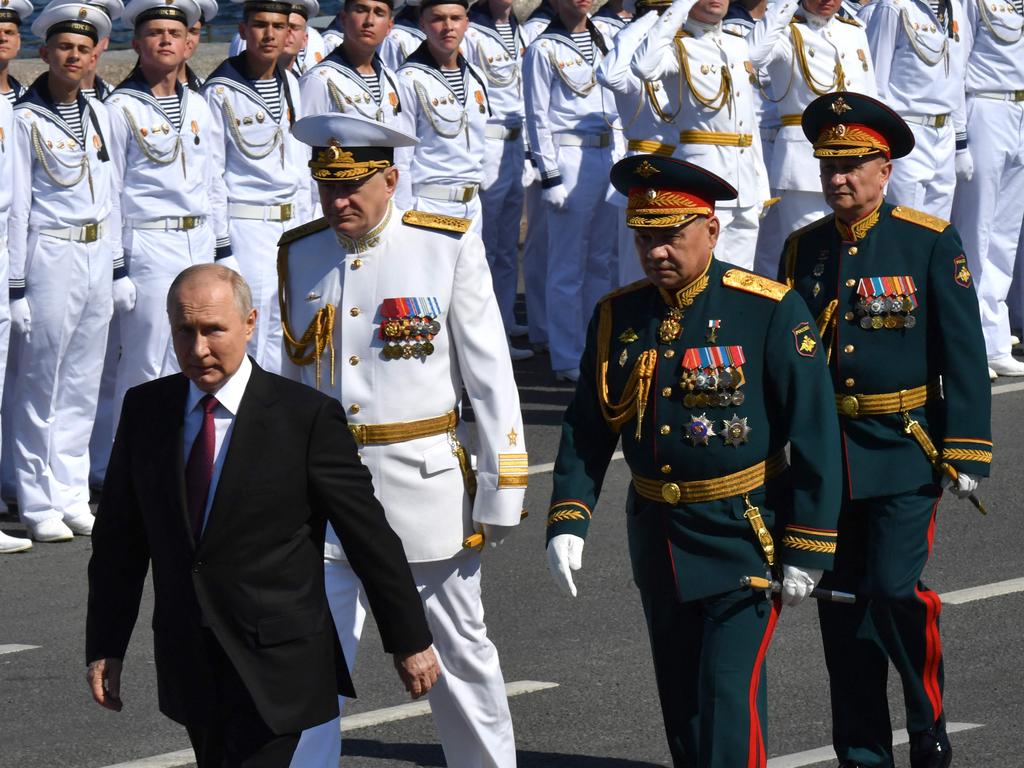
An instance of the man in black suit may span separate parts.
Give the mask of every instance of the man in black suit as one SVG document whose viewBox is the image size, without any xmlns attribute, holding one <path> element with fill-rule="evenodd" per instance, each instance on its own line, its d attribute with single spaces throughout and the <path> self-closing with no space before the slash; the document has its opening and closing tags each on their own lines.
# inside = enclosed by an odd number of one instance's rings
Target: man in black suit
<svg viewBox="0 0 1024 768">
<path fill-rule="evenodd" d="M 187 268 L 171 285 L 167 302 L 175 352 L 183 372 L 133 388 L 126 396 L 93 534 L 87 626 L 88 677 L 95 701 L 118 712 L 122 662 L 137 615 L 148 566 L 152 561 L 155 601 L 153 624 L 160 711 L 186 727 L 200 766 L 287 767 L 303 729 L 338 716 L 337 694 L 354 695 L 325 598 L 322 555 L 326 522 L 330 520 L 366 590 L 385 647 L 413 698 L 426 694 L 440 673 L 423 610 L 401 544 L 374 498 L 370 475 L 360 462 L 341 407 L 333 398 L 259 369 L 244 353 L 257 319 L 247 284 L 235 271 L 209 264 Z"/>
</svg>

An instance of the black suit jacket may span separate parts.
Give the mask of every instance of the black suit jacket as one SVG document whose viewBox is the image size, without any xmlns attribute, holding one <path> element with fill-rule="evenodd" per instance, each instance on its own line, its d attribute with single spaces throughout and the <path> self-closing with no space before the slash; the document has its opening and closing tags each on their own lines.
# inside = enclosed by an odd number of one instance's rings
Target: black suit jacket
<svg viewBox="0 0 1024 768">
<path fill-rule="evenodd" d="M 155 604 L 153 625 L 160 708 L 170 718 L 189 725 L 207 721 L 216 705 L 204 640 L 203 617 L 245 683 L 262 717 L 276 733 L 294 732 L 337 716 L 337 694 L 355 695 L 328 610 L 323 581 L 323 540 L 328 519 L 336 529 L 352 566 L 365 588 L 387 652 L 417 652 L 431 645 L 431 637 L 400 540 L 391 529 L 373 493 L 371 476 L 360 462 L 339 402 L 303 385 L 263 371 L 254 364 L 233 428 L 205 531 L 197 545 L 192 538 L 185 499 L 183 431 L 188 382 L 180 373 L 133 388 L 126 395 L 92 538 L 86 644 L 87 660 L 124 657 L 135 622 L 148 566 L 152 563 Z"/>
</svg>

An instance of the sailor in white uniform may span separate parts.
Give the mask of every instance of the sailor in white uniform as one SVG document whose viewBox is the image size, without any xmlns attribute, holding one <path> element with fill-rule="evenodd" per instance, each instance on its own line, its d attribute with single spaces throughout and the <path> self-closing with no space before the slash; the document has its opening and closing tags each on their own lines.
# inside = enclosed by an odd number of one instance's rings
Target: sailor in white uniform
<svg viewBox="0 0 1024 768">
<path fill-rule="evenodd" d="M 18 98 L 25 93 L 27 87 L 18 81 L 9 71 L 9 63 L 17 57 L 21 47 L 21 24 L 35 11 L 31 0 L 9 0 L 0 6 L 0 98 L 6 99 L 12 108 Z"/>
<path fill-rule="evenodd" d="M 319 3 L 315 0 L 302 0 L 291 5 L 288 24 L 289 32 L 279 62 L 282 67 L 293 74 L 296 78 L 300 78 L 313 67 L 325 58 L 323 38 L 318 30 L 308 24 L 308 19 L 319 14 Z M 237 32 L 232 39 L 229 49 L 229 57 L 236 56 L 246 49 L 246 42 Z"/>
<path fill-rule="evenodd" d="M 512 768 L 516 763 L 514 736 L 497 651 L 487 635 L 482 606 L 480 542 L 465 541 L 478 532 L 495 546 L 521 519 L 528 465 L 519 400 L 482 242 L 466 219 L 399 209 L 390 201 L 397 184 L 392 148 L 415 143 L 415 138 L 359 116 L 335 114 L 305 118 L 296 124 L 294 134 L 313 146 L 312 170 L 327 217 L 285 235 L 281 245 L 282 313 L 296 378 L 339 399 L 392 528 L 400 535 L 423 601 L 443 675 L 428 696 L 448 767 L 457 768 Z M 365 615 L 365 598 L 333 531 L 329 530 L 325 547 L 327 592 L 346 660 L 353 665 Z M 337 722 L 305 732 L 297 752 L 317 756 L 295 765 L 318 765 L 338 741 Z M 474 425 L 459 422 L 463 389 L 473 407 Z M 470 441 L 475 447 L 475 473 L 471 466 Z"/>
<path fill-rule="evenodd" d="M 203 83 L 202 78 L 197 75 L 191 67 L 188 62 L 198 49 L 202 39 L 202 29 L 219 14 L 219 6 L 217 0 L 196 0 L 200 10 L 200 14 L 197 20 L 190 26 L 187 34 L 185 59 L 179 67 L 178 80 L 193 90 L 198 93 Z"/>
<path fill-rule="evenodd" d="M 396 4 L 393 26 L 381 49 L 381 55 L 387 65 L 393 70 L 397 70 L 414 51 L 422 44 L 426 37 L 419 25 L 420 0 L 413 0 L 409 2 Z"/>
</svg>

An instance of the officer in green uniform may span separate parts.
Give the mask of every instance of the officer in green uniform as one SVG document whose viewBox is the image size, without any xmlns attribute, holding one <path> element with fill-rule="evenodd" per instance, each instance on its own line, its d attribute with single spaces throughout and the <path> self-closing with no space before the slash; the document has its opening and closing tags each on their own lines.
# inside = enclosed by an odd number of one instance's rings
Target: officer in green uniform
<svg viewBox="0 0 1024 768">
<path fill-rule="evenodd" d="M 835 750 L 843 767 L 893 766 L 891 731 L 886 694 L 886 675 L 890 659 L 901 675 L 907 713 L 912 768 L 946 768 L 952 759 L 943 716 L 943 667 L 938 625 L 940 598 L 920 581 L 930 551 L 942 478 L 951 479 L 953 493 L 967 496 L 988 473 L 991 458 L 990 393 L 977 299 L 958 232 L 947 222 L 909 208 L 884 203 L 883 194 L 894 160 L 911 152 L 914 136 L 898 114 L 872 98 L 853 93 L 833 93 L 809 104 L 801 124 L 819 159 L 824 195 L 834 214 L 790 235 L 781 262 L 782 278 L 802 296 L 817 319 L 832 373 L 844 458 L 844 489 L 836 564 L 826 584 L 861 595 L 855 606 L 819 604 L 819 617 L 831 684 Z"/>
<path fill-rule="evenodd" d="M 627 216 L 647 278 L 602 298 L 590 325 L 575 396 L 564 419 L 547 528 L 548 559 L 555 581 L 575 596 L 571 571 L 580 568 L 583 543 L 609 461 L 619 439 L 633 477 L 626 508 L 629 551 L 648 626 L 665 725 L 674 765 L 700 768 L 764 765 L 767 720 L 764 657 L 783 602 L 793 606 L 807 596 L 834 557 L 841 480 L 837 421 L 820 338 L 800 297 L 775 282 L 716 260 L 712 254 L 719 230 L 714 201 L 734 199 L 734 188 L 695 165 L 654 155 L 637 155 L 618 162 L 612 171 L 612 184 L 628 198 Z M 739 588 L 742 577 L 768 573 L 783 584 L 781 596 Z"/>
</svg>

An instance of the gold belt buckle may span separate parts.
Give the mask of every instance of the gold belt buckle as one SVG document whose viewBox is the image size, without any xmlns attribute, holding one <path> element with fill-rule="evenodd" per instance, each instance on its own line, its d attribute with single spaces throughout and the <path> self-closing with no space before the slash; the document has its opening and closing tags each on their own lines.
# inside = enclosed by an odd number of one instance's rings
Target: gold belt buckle
<svg viewBox="0 0 1024 768">
<path fill-rule="evenodd" d="M 279 206 L 280 209 L 279 220 L 283 222 L 291 219 L 293 215 L 293 203 L 284 203 Z"/>
<path fill-rule="evenodd" d="M 88 243 L 95 242 L 99 236 L 99 224 L 95 222 L 83 225 L 82 242 Z"/>
<path fill-rule="evenodd" d="M 1024 90 L 1017 90 L 1012 93 L 1012 100 L 1017 102 L 1024 101 Z"/>
<path fill-rule="evenodd" d="M 674 505 L 678 503 L 681 497 L 681 491 L 679 487 L 676 483 L 667 483 L 662 486 L 661 491 L 662 498 L 668 503 Z"/>
<path fill-rule="evenodd" d="M 946 123 L 949 116 L 945 114 L 935 116 L 934 123 L 935 128 L 942 128 Z"/>
<path fill-rule="evenodd" d="M 198 225 L 198 217 L 194 216 L 185 216 L 181 218 L 181 228 L 184 230 L 190 230 L 196 228 Z"/>
<path fill-rule="evenodd" d="M 473 198 L 474 187 L 468 185 L 463 187 L 462 187 L 459 199 L 459 202 L 466 203 L 470 202 Z"/>
<path fill-rule="evenodd" d="M 849 395 L 843 397 L 840 403 L 840 412 L 845 416 L 852 418 L 857 418 L 859 411 L 859 402 L 856 396 Z"/>
<path fill-rule="evenodd" d="M 752 146 L 752 134 L 739 134 L 738 145 L 741 147 L 748 147 Z"/>
<path fill-rule="evenodd" d="M 349 430 L 354 440 L 360 445 L 365 445 L 366 429 L 366 424 L 348 424 Z"/>
</svg>

